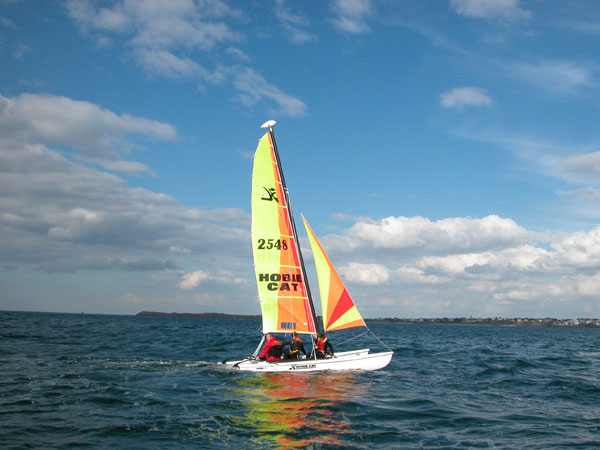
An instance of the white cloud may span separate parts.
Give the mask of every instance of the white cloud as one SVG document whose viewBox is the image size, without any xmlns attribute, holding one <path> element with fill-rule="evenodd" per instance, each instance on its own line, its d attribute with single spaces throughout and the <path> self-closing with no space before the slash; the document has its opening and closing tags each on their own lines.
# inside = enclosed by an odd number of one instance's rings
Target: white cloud
<svg viewBox="0 0 600 450">
<path fill-rule="evenodd" d="M 123 296 L 121 300 L 126 303 L 135 305 L 139 305 L 143 303 L 143 301 L 140 297 L 133 293 L 128 293 Z"/>
<path fill-rule="evenodd" d="M 176 138 L 176 131 L 171 125 L 125 114 L 119 115 L 88 102 L 72 100 L 68 98 L 48 95 L 24 94 L 14 98 L 7 98 L 0 95 L 0 140 L 6 143 L 55 145 L 68 147 L 78 152 L 82 158 L 94 163 L 135 173 L 151 171 L 140 163 L 122 160 L 122 156 L 130 151 L 129 137 L 138 135 L 163 140 L 172 140 Z"/>
<path fill-rule="evenodd" d="M 171 49 L 177 47 L 194 48 L 209 50 L 219 43 L 238 40 L 242 37 L 234 32 L 222 19 L 239 16 L 239 12 L 218 0 L 197 3 L 191 0 L 182 0 L 165 2 L 158 0 L 129 0 L 116 2 L 111 8 L 98 6 L 89 0 L 67 0 L 66 7 L 68 12 L 84 32 L 102 31 L 128 35 L 131 39 L 131 43 L 135 46 L 150 49 Z"/>
<path fill-rule="evenodd" d="M 180 58 L 167 51 L 161 50 L 152 50 L 142 48 L 134 50 L 133 54 L 141 66 L 151 73 L 171 78 L 203 77 L 207 71 L 197 63 L 189 58 Z"/>
<path fill-rule="evenodd" d="M 194 295 L 193 300 L 194 305 L 208 306 L 219 305 L 224 304 L 227 300 L 225 296 L 222 294 L 209 293 L 203 293 Z"/>
<path fill-rule="evenodd" d="M 284 92 L 257 74 L 254 69 L 235 66 L 227 67 L 217 64 L 215 69 L 208 69 L 205 61 L 202 65 L 197 61 L 198 50 L 207 55 L 218 53 L 221 45 L 233 42 L 243 42 L 244 36 L 230 27 L 226 20 L 242 20 L 243 13 L 219 0 L 197 2 L 192 0 L 163 1 L 159 0 L 118 0 L 110 7 L 102 7 L 90 0 L 67 0 L 65 4 L 68 13 L 85 34 L 94 35 L 101 46 L 107 46 L 115 39 L 123 39 L 131 49 L 130 56 L 141 68 L 150 74 L 173 79 L 183 79 L 216 84 L 230 81 L 239 94 L 237 99 L 247 106 L 263 103 L 275 102 L 278 106 L 273 110 L 281 115 L 302 116 L 308 111 L 306 105 L 300 100 Z M 292 13 L 287 6 L 280 2 L 276 6 L 276 14 L 292 40 L 298 43 L 312 40 L 312 36 L 300 28 L 308 23 L 302 15 Z M 239 61 L 246 61 L 250 59 L 241 49 L 228 46 L 221 51 L 237 57 Z M 199 90 L 205 88 L 201 83 Z"/>
<path fill-rule="evenodd" d="M 240 49 L 235 47 L 230 47 L 226 50 L 229 55 L 232 55 L 236 58 L 243 61 L 249 61 L 250 57 L 244 52 Z"/>
<path fill-rule="evenodd" d="M 15 24 L 9 19 L 5 17 L 1 16 L 0 17 L 0 25 L 3 26 L 10 28 L 15 29 L 17 28 Z"/>
<path fill-rule="evenodd" d="M 304 29 L 310 25 L 309 19 L 304 15 L 299 14 L 292 11 L 289 6 L 284 0 L 277 0 L 275 10 L 275 14 L 279 21 L 281 26 L 292 43 L 297 44 L 303 44 L 309 42 L 313 42 L 317 40 L 316 36 L 312 34 Z"/>
<path fill-rule="evenodd" d="M 592 185 L 589 189 L 567 190 L 557 190 L 555 194 L 563 196 L 570 196 L 579 200 L 595 202 L 595 187 L 598 181 L 600 158 L 600 151 L 591 151 L 598 147 L 596 142 L 578 145 L 570 143 L 565 144 L 550 141 L 546 138 L 538 138 L 534 136 L 520 135 L 495 127 L 484 130 L 475 130 L 464 125 L 451 131 L 457 136 L 461 138 L 503 147 L 510 151 L 515 158 L 520 161 L 522 167 L 526 170 L 561 179 L 577 185 Z"/>
<path fill-rule="evenodd" d="M 515 301 L 521 302 L 526 301 L 532 301 L 539 297 L 539 292 L 535 289 L 530 286 L 525 286 L 525 289 L 513 289 L 506 292 L 498 293 L 493 294 L 494 300 L 505 305 L 511 305 Z"/>
<path fill-rule="evenodd" d="M 86 102 L 77 102 L 67 98 L 26 94 L 13 99 L 0 97 L 0 237 L 4 249 L 0 254 L 0 265 L 37 268 L 49 272 L 71 272 L 79 270 L 109 270 L 140 271 L 173 269 L 189 256 L 214 255 L 218 247 L 243 254 L 247 237 L 248 213 L 239 210 L 187 208 L 172 197 L 140 188 L 130 188 L 122 178 L 81 164 L 81 155 L 93 154 L 92 162 L 101 157 L 109 165 L 132 165 L 131 172 L 146 167 L 135 161 L 123 161 L 109 143 L 119 142 L 126 133 L 142 134 L 151 139 L 173 139 L 176 133 L 170 125 L 126 115 L 119 115 Z M 51 150 L 50 145 L 70 146 L 73 152 Z M 187 249 L 177 254 L 169 251 L 174 248 Z"/>
<path fill-rule="evenodd" d="M 461 109 L 467 106 L 490 106 L 493 102 L 489 96 L 488 97 L 483 89 L 476 87 L 462 87 L 453 89 L 444 93 L 440 97 L 440 101 L 443 106 L 449 108 L 457 108 Z"/>
<path fill-rule="evenodd" d="M 379 264 L 363 264 L 355 262 L 340 268 L 340 272 L 344 279 L 352 283 L 367 285 L 380 285 L 388 282 L 390 278 L 390 271 L 386 266 Z"/>
<path fill-rule="evenodd" d="M 597 299 L 598 295 L 600 292 L 600 271 L 594 275 L 589 277 L 578 277 L 576 280 L 576 287 L 578 292 L 582 295 L 591 297 Z"/>
<path fill-rule="evenodd" d="M 569 235 L 551 244 L 557 251 L 552 257 L 552 263 L 561 267 L 580 268 L 600 268 L 600 226 L 588 232 L 579 231 Z"/>
<path fill-rule="evenodd" d="M 112 9 L 106 8 L 95 9 L 92 2 L 79 0 L 67 0 L 64 5 L 73 19 L 77 21 L 83 30 L 94 29 L 106 30 L 116 32 L 121 32 L 128 31 L 131 26 L 131 20 L 121 4 L 117 5 Z"/>
<path fill-rule="evenodd" d="M 515 271 L 533 271 L 540 270 L 544 264 L 545 258 L 549 258 L 551 254 L 547 250 L 530 245 L 523 245 L 502 250 L 497 252 L 489 251 L 441 256 L 427 256 L 416 260 L 416 267 L 426 273 L 434 273 L 441 276 L 456 276 L 473 278 L 490 277 L 496 279 L 501 274 L 511 273 Z"/>
<path fill-rule="evenodd" d="M 336 16 L 332 21 L 335 27 L 344 32 L 352 34 L 359 34 L 371 32 L 371 29 L 365 20 L 372 15 L 372 5 L 370 0 L 334 0 L 332 9 Z"/>
<path fill-rule="evenodd" d="M 451 0 L 450 3 L 455 9 L 457 13 L 468 17 L 479 18 L 494 18 L 499 17 L 509 19 L 527 18 L 531 15 L 530 11 L 524 9 L 519 6 L 520 0 Z"/>
<path fill-rule="evenodd" d="M 507 69 L 512 76 L 548 91 L 558 94 L 570 94 L 581 88 L 594 85 L 592 66 L 579 63 L 561 60 L 547 60 L 536 63 L 516 63 L 507 66 Z"/>
<path fill-rule="evenodd" d="M 415 260 L 415 267 L 424 274 L 431 273 L 442 276 L 457 276 L 471 278 L 500 279 L 516 273 L 523 274 L 534 277 L 539 273 L 551 274 L 570 273 L 577 269 L 600 268 L 600 228 L 596 228 L 588 232 L 577 232 L 548 242 L 554 250 L 549 250 L 529 244 L 508 247 L 497 251 L 488 251 L 439 256 L 429 256 L 421 257 Z"/>
<path fill-rule="evenodd" d="M 31 267 L 48 272 L 100 271 L 157 272 L 165 274 L 164 282 L 188 292 L 202 286 L 196 305 L 213 305 L 215 284 L 222 291 L 250 282 L 248 263 L 252 257 L 247 249 L 249 218 L 245 211 L 195 208 L 186 207 L 170 196 L 138 188 L 130 188 L 122 178 L 84 166 L 80 161 L 47 147 L 51 145 L 71 145 L 78 154 L 92 153 L 105 142 L 116 142 L 126 133 L 141 133 L 151 139 L 175 138 L 174 130 L 166 124 L 114 113 L 88 103 L 46 96 L 22 96 L 14 99 L 1 98 L 0 173 L 0 239 L 3 244 L 0 261 L 4 267 Z M 578 302 L 594 311 L 593 300 L 600 278 L 600 228 L 561 236 L 541 235 L 526 229 L 510 219 L 492 215 L 481 218 L 451 218 L 432 221 L 423 217 L 390 217 L 379 219 L 342 217 L 355 222 L 340 234 L 320 238 L 362 310 L 368 315 L 373 305 L 388 305 L 399 317 L 409 310 L 414 315 L 454 315 L 514 311 L 543 301 Z M 136 293 L 117 297 L 143 308 L 144 295 Z M 244 260 L 243 269 L 233 271 L 232 260 Z M 50 118 L 53 104 L 61 121 Z M 91 122 L 98 123 L 104 135 L 92 127 L 88 132 Z M 71 116 L 77 116 L 79 128 L 70 123 Z M 116 164 L 129 162 L 119 158 L 111 160 Z M 385 310 L 373 309 L 378 317 Z M 408 310 L 397 310 L 404 303 Z"/>
<path fill-rule="evenodd" d="M 262 76 L 252 69 L 247 69 L 236 73 L 234 83 L 235 87 L 240 93 L 239 100 L 246 105 L 251 106 L 269 100 L 273 101 L 279 106 L 274 113 L 279 113 L 295 117 L 301 117 L 305 115 L 307 111 L 307 107 L 302 101 L 287 94 L 267 82 Z"/>
<path fill-rule="evenodd" d="M 146 173 L 153 175 L 155 174 L 153 170 L 144 164 L 138 161 L 126 160 L 121 159 L 119 160 L 108 160 L 96 158 L 85 158 L 86 163 L 95 164 L 110 171 L 134 176 Z"/>
<path fill-rule="evenodd" d="M 595 203 L 600 203 L 600 189 L 595 188 L 591 187 L 587 187 L 574 190 L 561 190 L 557 191 L 558 195 L 574 197 L 579 200 L 584 202 Z"/>
<path fill-rule="evenodd" d="M 582 154 L 566 158 L 559 163 L 557 167 L 559 172 L 569 176 L 584 179 L 595 179 L 597 180 L 600 175 L 600 151 L 590 153 Z"/>
<path fill-rule="evenodd" d="M 356 223 L 337 235 L 323 236 L 320 240 L 338 267 L 356 303 L 368 298 L 367 310 L 372 304 L 389 299 L 391 290 L 398 293 L 396 305 L 404 311 L 423 318 L 429 310 L 434 315 L 460 316 L 465 314 L 496 315 L 506 313 L 536 316 L 539 311 L 551 304 L 570 303 L 585 311 L 597 310 L 597 306 L 589 304 L 600 279 L 600 228 L 563 235 L 541 234 L 527 230 L 511 220 L 492 215 L 481 219 L 456 218 L 433 221 L 420 217 L 395 217 L 378 220 L 359 218 Z"/>
<path fill-rule="evenodd" d="M 389 217 L 375 221 L 366 219 L 358 222 L 349 229 L 340 237 L 328 237 L 328 241 L 335 250 L 339 251 L 365 248 L 392 249 L 418 249 L 422 252 L 434 253 L 439 252 L 451 252 L 460 253 L 471 250 L 484 250 L 523 243 L 535 237 L 535 234 L 518 225 L 512 220 L 493 215 L 481 219 L 461 218 L 453 218 L 440 220 L 433 222 L 426 218 L 420 217 Z"/>
<path fill-rule="evenodd" d="M 582 33 L 593 34 L 593 35 L 600 34 L 600 24 L 595 21 L 571 20 L 564 20 L 557 23 L 570 31 L 574 31 Z"/>
<path fill-rule="evenodd" d="M 226 271 L 219 271 L 216 273 L 211 273 L 200 270 L 198 270 L 191 272 L 182 274 L 179 286 L 182 289 L 187 290 L 191 290 L 207 282 L 213 281 L 219 283 L 229 283 L 242 284 L 247 281 L 235 276 L 231 273 Z"/>
<path fill-rule="evenodd" d="M 412 265 L 406 265 L 399 268 L 393 273 L 394 277 L 400 284 L 411 285 L 419 285 L 423 286 L 432 285 L 439 285 L 444 283 L 448 283 L 451 279 L 446 276 L 442 276 L 441 274 L 425 273 L 422 267 L 416 267 L 416 263 L 412 263 Z"/>
<path fill-rule="evenodd" d="M 178 286 L 182 289 L 190 290 L 196 287 L 205 281 L 211 279 L 211 275 L 208 273 L 200 270 L 189 273 L 183 274 L 181 278 L 181 281 Z"/>
</svg>

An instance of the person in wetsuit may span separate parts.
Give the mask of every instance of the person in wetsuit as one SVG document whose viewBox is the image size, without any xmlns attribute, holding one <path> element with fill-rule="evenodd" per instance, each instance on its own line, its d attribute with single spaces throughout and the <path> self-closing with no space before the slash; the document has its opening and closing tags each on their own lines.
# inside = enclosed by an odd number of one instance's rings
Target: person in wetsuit
<svg viewBox="0 0 600 450">
<path fill-rule="evenodd" d="M 264 346 L 259 356 L 259 360 L 266 360 L 270 362 L 274 361 L 278 361 L 282 359 L 283 347 L 281 343 L 276 339 L 272 333 L 267 333 L 267 341 Z"/>
<path fill-rule="evenodd" d="M 318 335 L 317 340 L 315 344 L 316 358 L 324 358 L 328 356 L 334 356 L 334 352 L 332 344 L 323 332 L 319 332 Z"/>
<path fill-rule="evenodd" d="M 306 352 L 304 348 L 302 339 L 298 337 L 295 331 L 292 334 L 292 340 L 288 341 L 289 347 L 288 357 L 291 359 L 299 359 L 301 354 L 306 356 Z"/>
</svg>

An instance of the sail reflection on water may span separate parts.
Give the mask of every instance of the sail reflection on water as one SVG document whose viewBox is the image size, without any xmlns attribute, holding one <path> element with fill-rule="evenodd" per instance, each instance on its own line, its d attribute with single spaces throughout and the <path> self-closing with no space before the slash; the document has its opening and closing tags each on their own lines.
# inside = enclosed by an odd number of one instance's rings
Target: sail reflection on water
<svg viewBox="0 0 600 450">
<path fill-rule="evenodd" d="M 303 448 L 309 445 L 325 445 L 341 446 L 343 442 L 342 437 L 356 432 L 343 414 L 344 406 L 368 394 L 370 383 L 356 380 L 361 376 L 348 372 L 327 372 L 316 376 L 312 374 L 300 374 L 266 373 L 238 380 L 239 389 L 234 389 L 233 392 L 245 409 L 244 417 L 239 419 L 237 431 L 251 436 L 249 440 L 254 444 L 263 447 L 286 449 Z"/>
</svg>

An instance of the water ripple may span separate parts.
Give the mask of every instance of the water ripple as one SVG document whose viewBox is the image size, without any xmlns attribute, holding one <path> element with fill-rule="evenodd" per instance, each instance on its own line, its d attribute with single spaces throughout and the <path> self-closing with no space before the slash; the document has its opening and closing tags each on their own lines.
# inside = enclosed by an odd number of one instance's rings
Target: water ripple
<svg viewBox="0 0 600 450">
<path fill-rule="evenodd" d="M 397 354 L 385 370 L 370 373 L 256 374 L 228 370 L 216 362 L 230 356 L 250 352 L 260 324 L 256 321 L 15 313 L 0 313 L 0 443 L 3 448 L 63 448 L 73 446 L 137 448 L 258 448 L 262 449 L 329 448 L 432 448 L 599 448 L 600 440 L 600 331 L 592 329 L 542 329 L 376 324 L 371 327 Z M 333 335 L 334 345 L 346 337 Z"/>
</svg>

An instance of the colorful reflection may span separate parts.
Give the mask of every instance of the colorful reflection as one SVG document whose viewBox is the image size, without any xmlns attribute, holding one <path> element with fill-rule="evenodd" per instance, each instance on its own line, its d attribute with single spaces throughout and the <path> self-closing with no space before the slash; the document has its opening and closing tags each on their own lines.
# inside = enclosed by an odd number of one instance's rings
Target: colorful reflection
<svg viewBox="0 0 600 450">
<path fill-rule="evenodd" d="M 367 394 L 369 389 L 369 382 L 358 381 L 359 375 L 351 373 L 322 372 L 318 373 L 292 374 L 270 373 L 257 374 L 239 380 L 233 392 L 238 395 L 246 410 L 243 418 L 239 420 L 237 432 L 248 433 L 249 441 L 259 446 L 283 449 L 303 448 L 309 445 L 321 445 L 342 446 L 341 436 L 354 432 L 343 411 L 359 398 Z"/>
</svg>

